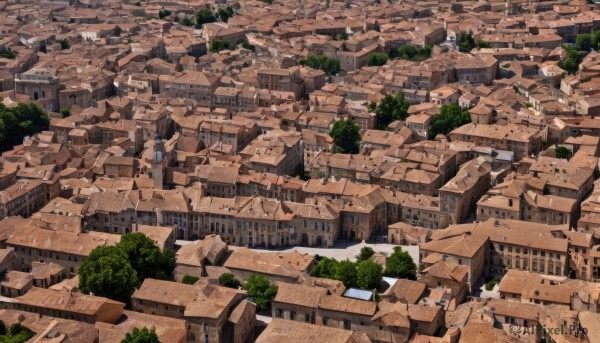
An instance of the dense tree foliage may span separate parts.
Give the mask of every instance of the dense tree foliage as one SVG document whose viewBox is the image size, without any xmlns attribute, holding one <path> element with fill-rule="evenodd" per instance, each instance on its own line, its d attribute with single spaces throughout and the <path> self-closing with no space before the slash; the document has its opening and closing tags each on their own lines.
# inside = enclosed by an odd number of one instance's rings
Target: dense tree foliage
<svg viewBox="0 0 600 343">
<path fill-rule="evenodd" d="M 383 274 L 383 267 L 379 264 L 371 259 L 367 259 L 357 263 L 357 287 L 364 289 L 375 289 L 380 286 Z"/>
<path fill-rule="evenodd" d="M 386 64 L 388 60 L 389 56 L 386 53 L 374 52 L 368 56 L 367 61 L 367 65 L 370 66 L 382 66 Z"/>
<path fill-rule="evenodd" d="M 392 121 L 399 120 L 405 120 L 408 116 L 408 109 L 410 104 L 404 97 L 404 93 L 400 92 L 393 96 L 389 94 L 384 97 L 378 105 L 373 103 L 370 106 L 370 110 L 374 111 L 376 115 L 376 127 L 381 130 L 386 128 Z"/>
<path fill-rule="evenodd" d="M 212 23 L 216 21 L 216 17 L 215 16 L 211 10 L 207 8 L 203 8 L 198 11 L 196 15 L 196 25 L 197 25 L 201 28 L 204 24 L 208 23 Z"/>
<path fill-rule="evenodd" d="M 431 45 L 426 45 L 422 48 L 418 48 L 410 44 L 406 44 L 401 46 L 396 49 L 391 49 L 389 55 L 390 58 L 399 58 L 405 60 L 416 61 L 414 62 L 422 61 L 426 59 L 431 57 L 432 49 Z"/>
<path fill-rule="evenodd" d="M 160 10 L 159 13 L 159 18 L 162 19 L 171 15 L 172 13 L 171 11 L 164 9 L 166 10 Z"/>
<path fill-rule="evenodd" d="M 563 146 L 557 146 L 555 149 L 555 153 L 557 158 L 565 159 L 569 159 L 571 156 L 571 151 L 567 148 Z"/>
<path fill-rule="evenodd" d="M 201 278 L 194 276 L 193 276 L 186 274 L 182 279 L 181 282 L 184 284 L 193 285 Z"/>
<path fill-rule="evenodd" d="M 310 275 L 316 277 L 332 279 L 337 279 L 335 278 L 337 267 L 339 263 L 337 260 L 330 258 L 322 257 L 312 269 Z"/>
<path fill-rule="evenodd" d="M 357 262 L 364 261 L 369 259 L 373 256 L 375 252 L 374 251 L 371 247 L 366 246 L 362 248 L 361 249 L 359 253 L 356 257 Z"/>
<path fill-rule="evenodd" d="M 261 275 L 257 274 L 252 274 L 247 280 L 243 288 L 247 291 L 248 295 L 256 305 L 258 310 L 260 311 L 269 310 L 271 302 L 277 293 L 277 286 L 272 283 L 265 277 Z"/>
<path fill-rule="evenodd" d="M 175 256 L 170 250 L 161 251 L 152 240 L 142 233 L 137 232 L 123 235 L 119 243 L 114 246 L 102 246 L 94 248 L 78 269 L 79 281 L 79 288 L 84 293 L 92 293 L 96 295 L 127 303 L 135 288 L 141 284 L 145 278 L 170 279 L 175 268 Z"/>
<path fill-rule="evenodd" d="M 223 273 L 219 278 L 219 284 L 222 286 L 230 288 L 238 289 L 241 285 L 240 281 L 236 279 L 234 275 L 230 273 Z"/>
<path fill-rule="evenodd" d="M 385 275 L 392 277 L 416 280 L 416 266 L 412 258 L 408 252 L 402 250 L 401 247 L 395 247 L 392 254 L 386 259 L 386 268 Z"/>
<path fill-rule="evenodd" d="M 445 105 L 440 108 L 440 112 L 433 117 L 428 134 L 430 139 L 432 139 L 439 134 L 446 135 L 456 128 L 471 122 L 471 118 L 467 109 L 461 107 L 457 104 L 452 104 L 448 105 Z"/>
<path fill-rule="evenodd" d="M 144 234 L 139 232 L 124 234 L 117 246 L 126 253 L 132 266 L 136 271 L 140 283 L 147 278 L 166 280 L 171 278 L 176 265 L 176 260 L 174 254 L 169 250 L 160 250 L 153 241 Z"/>
<path fill-rule="evenodd" d="M 586 33 L 578 34 L 575 41 L 575 44 L 571 46 L 567 45 L 562 45 L 567 54 L 567 58 L 557 64 L 569 74 L 574 74 L 579 70 L 579 65 L 585 56 L 589 53 L 591 49 L 596 49 L 600 48 L 600 30 L 597 30 L 592 33 Z"/>
<path fill-rule="evenodd" d="M 15 107 L 10 108 L 0 103 L 0 150 L 4 151 L 12 149 L 16 145 L 22 144 L 24 137 L 32 135 L 48 129 L 49 123 L 48 115 L 45 110 L 35 103 L 21 103 Z"/>
<path fill-rule="evenodd" d="M 471 32 L 462 35 L 460 40 L 459 43 L 459 50 L 463 52 L 469 52 L 474 48 L 476 44 Z"/>
<path fill-rule="evenodd" d="M 106 297 L 111 299 L 128 303 L 130 297 L 138 284 L 137 274 L 131 265 L 125 252 L 116 246 L 101 246 L 92 250 L 88 257 L 84 260 L 78 270 L 80 291 L 87 294 L 92 293 L 98 296 Z"/>
<path fill-rule="evenodd" d="M 120 343 L 160 343 L 157 335 L 154 329 L 148 329 L 146 326 L 141 329 L 135 328 L 131 332 L 126 334 L 125 338 Z"/>
<path fill-rule="evenodd" d="M 236 49 L 236 45 L 232 42 L 219 39 L 214 39 L 211 44 L 211 52 L 218 52 L 224 50 L 234 50 Z"/>
<path fill-rule="evenodd" d="M 187 16 L 186 16 L 181 20 L 181 24 L 189 27 L 195 25 L 194 19 Z"/>
<path fill-rule="evenodd" d="M 224 9 L 220 7 L 218 11 L 217 10 L 217 14 L 221 20 L 221 21 L 226 22 L 227 22 L 229 18 L 230 18 L 234 15 L 234 11 L 232 7 L 229 6 Z"/>
<path fill-rule="evenodd" d="M 343 260 L 338 263 L 336 270 L 335 279 L 343 282 L 347 288 L 352 287 L 357 287 L 357 264 L 348 260 Z"/>
<path fill-rule="evenodd" d="M 329 134 L 333 139 L 336 146 L 340 152 L 345 153 L 359 153 L 360 129 L 358 125 L 351 120 L 342 119 L 334 123 L 329 133 Z"/>
<path fill-rule="evenodd" d="M 340 68 L 339 60 L 322 55 L 312 55 L 307 57 L 307 59 L 300 59 L 299 64 L 310 67 L 316 69 L 325 71 L 329 75 L 334 75 L 339 72 Z"/>
</svg>

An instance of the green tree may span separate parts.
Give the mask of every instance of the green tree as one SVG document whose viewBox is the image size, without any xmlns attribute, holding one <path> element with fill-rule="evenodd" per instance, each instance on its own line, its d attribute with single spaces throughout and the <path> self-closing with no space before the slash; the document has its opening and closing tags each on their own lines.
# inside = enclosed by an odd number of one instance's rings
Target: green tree
<svg viewBox="0 0 600 343">
<path fill-rule="evenodd" d="M 576 38 L 576 41 L 575 46 L 577 50 L 588 52 L 593 46 L 594 48 L 594 36 L 591 34 L 585 33 L 583 34 L 578 34 Z"/>
<path fill-rule="evenodd" d="M 219 278 L 219 284 L 222 286 L 230 288 L 237 289 L 241 286 L 241 283 L 237 280 L 233 274 L 229 273 L 223 273 Z"/>
<path fill-rule="evenodd" d="M 326 278 L 331 279 L 335 279 L 336 277 L 337 265 L 340 263 L 336 260 L 331 258 L 323 257 L 318 262 L 312 269 L 310 275 L 314 277 Z"/>
<path fill-rule="evenodd" d="M 417 61 L 421 61 L 431 57 L 432 49 L 431 45 L 426 45 L 422 48 L 418 48 L 410 44 L 406 44 L 401 46 L 396 49 L 390 49 L 390 58 L 399 58 L 404 60 Z"/>
<path fill-rule="evenodd" d="M 194 20 L 186 15 L 181 21 L 181 24 L 189 27 L 194 25 L 195 24 Z"/>
<path fill-rule="evenodd" d="M 379 287 L 381 283 L 383 271 L 383 267 L 375 261 L 368 259 L 369 260 L 364 260 L 358 263 L 357 268 L 357 287 L 364 289 L 374 289 Z"/>
<path fill-rule="evenodd" d="M 0 150 L 5 151 L 11 149 L 14 145 L 23 144 L 23 137 L 32 135 L 48 129 L 49 121 L 47 112 L 34 102 L 29 103 L 21 103 L 14 107 L 9 108 L 0 103 Z"/>
<path fill-rule="evenodd" d="M 0 51 L 0 58 L 11 59 L 15 59 L 16 57 L 16 53 L 9 48 L 7 47 L 1 50 Z"/>
<path fill-rule="evenodd" d="M 62 118 L 65 118 L 70 116 L 70 114 L 71 114 L 69 109 L 65 107 L 64 107 L 60 109 L 59 113 L 61 114 Z"/>
<path fill-rule="evenodd" d="M 251 297 L 253 301 L 256 305 L 258 310 L 262 311 L 266 310 L 270 308 L 270 303 L 277 293 L 277 286 L 273 284 L 265 277 L 261 275 L 257 274 L 252 274 L 248 279 L 244 285 L 244 288 L 247 292 L 249 297 Z"/>
<path fill-rule="evenodd" d="M 404 97 L 403 93 L 399 92 L 394 96 L 388 94 L 381 100 L 380 104 L 376 106 L 375 110 L 376 118 L 376 125 L 378 129 L 383 130 L 394 120 L 405 120 L 408 116 L 408 109 L 410 104 Z"/>
<path fill-rule="evenodd" d="M 558 66 L 570 74 L 575 74 L 578 70 L 579 64 L 583 58 L 588 52 L 579 51 L 570 46 L 564 45 L 563 48 L 567 53 L 567 58 L 564 60 L 558 63 Z"/>
<path fill-rule="evenodd" d="M 157 335 L 154 329 L 149 329 L 146 327 L 141 328 L 143 329 L 139 329 L 135 326 L 131 332 L 126 334 L 125 338 L 120 343 L 160 343 Z"/>
<path fill-rule="evenodd" d="M 375 252 L 374 251 L 371 247 L 366 246 L 362 248 L 357 256 L 356 255 L 357 262 L 364 261 L 369 259 L 373 256 Z"/>
<path fill-rule="evenodd" d="M 61 47 L 61 49 L 68 49 L 70 48 L 70 44 L 68 40 L 67 39 L 63 39 L 58 41 L 60 43 Z"/>
<path fill-rule="evenodd" d="M 351 120 L 343 119 L 335 122 L 330 130 L 329 134 L 333 139 L 336 146 L 341 149 L 343 153 L 359 153 L 360 129 L 358 125 Z"/>
<path fill-rule="evenodd" d="M 212 23 L 216 21 L 216 18 L 214 14 L 211 10 L 207 8 L 203 8 L 198 11 L 196 15 L 196 24 L 200 27 L 207 23 Z"/>
<path fill-rule="evenodd" d="M 78 270 L 80 292 L 88 294 L 92 293 L 95 295 L 127 303 L 138 284 L 138 280 L 136 272 L 131 265 L 125 252 L 116 246 L 99 246 L 91 251 L 88 257 L 86 257 Z"/>
<path fill-rule="evenodd" d="M 571 156 L 571 151 L 567 148 L 563 146 L 557 146 L 555 149 L 555 154 L 557 158 L 565 159 L 569 159 Z"/>
<path fill-rule="evenodd" d="M 18 335 L 21 331 L 22 329 L 22 325 L 18 322 L 11 324 L 9 328 L 9 334 L 10 336 L 14 336 Z"/>
<path fill-rule="evenodd" d="M 334 75 L 339 72 L 340 68 L 339 60 L 332 58 L 330 58 L 324 55 L 312 55 L 307 57 L 307 59 L 303 59 L 299 60 L 299 64 L 311 67 L 311 68 L 325 71 L 329 75 Z"/>
<path fill-rule="evenodd" d="M 227 22 L 229 18 L 233 16 L 234 15 L 234 11 L 233 8 L 228 6 L 225 9 L 221 8 L 220 7 L 217 13 L 220 18 L 223 22 Z"/>
<path fill-rule="evenodd" d="M 166 10 L 160 10 L 159 13 L 159 18 L 162 19 L 171 15 L 173 13 L 169 10 L 165 9 Z"/>
<path fill-rule="evenodd" d="M 211 46 L 211 52 L 218 52 L 224 50 L 235 50 L 236 46 L 235 44 L 229 41 L 222 40 L 217 38 L 212 41 Z"/>
<path fill-rule="evenodd" d="M 171 279 L 176 264 L 176 260 L 174 255 L 171 251 L 166 249 L 162 251 L 156 245 L 154 241 L 149 238 L 144 234 L 140 232 L 136 232 L 123 235 L 117 247 L 126 253 L 130 262 L 132 267 L 136 270 L 140 284 L 147 278 L 159 279 L 164 280 Z"/>
<path fill-rule="evenodd" d="M 186 274 L 182 279 L 182 283 L 185 284 L 192 285 L 196 283 L 200 278 L 195 276 L 193 276 Z"/>
<path fill-rule="evenodd" d="M 467 33 L 465 33 L 461 38 L 459 42 L 459 50 L 465 52 L 470 52 L 475 46 L 475 42 L 471 32 Z"/>
<path fill-rule="evenodd" d="M 337 265 L 335 279 L 343 282 L 346 287 L 348 288 L 352 287 L 356 287 L 357 283 L 357 268 L 356 264 L 348 260 L 343 260 Z"/>
<path fill-rule="evenodd" d="M 490 44 L 486 41 L 481 39 L 479 39 L 476 41 L 476 45 L 478 49 L 489 48 L 490 48 Z"/>
<path fill-rule="evenodd" d="M 390 277 L 401 278 L 416 280 L 416 266 L 412 258 L 408 252 L 402 250 L 401 247 L 395 247 L 392 254 L 386 259 L 386 269 L 385 274 Z"/>
<path fill-rule="evenodd" d="M 382 66 L 386 64 L 389 57 L 386 53 L 374 52 L 368 56 L 367 61 L 367 65 L 370 66 Z"/>
<path fill-rule="evenodd" d="M 445 105 L 440 108 L 440 112 L 433 117 L 428 134 L 430 139 L 432 139 L 439 134 L 446 135 L 456 128 L 471 122 L 471 118 L 467 109 L 461 107 L 457 104 L 452 104 L 448 105 Z"/>
</svg>

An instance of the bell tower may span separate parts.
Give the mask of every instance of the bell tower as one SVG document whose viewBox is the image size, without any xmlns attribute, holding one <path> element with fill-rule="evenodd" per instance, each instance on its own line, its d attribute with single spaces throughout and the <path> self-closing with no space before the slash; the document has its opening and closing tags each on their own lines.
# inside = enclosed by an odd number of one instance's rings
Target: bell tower
<svg viewBox="0 0 600 343">
<path fill-rule="evenodd" d="M 159 189 L 163 189 L 164 176 L 165 166 L 165 151 L 164 144 L 160 136 L 156 135 L 155 137 L 154 150 L 152 160 L 152 177 L 155 188 Z"/>
</svg>

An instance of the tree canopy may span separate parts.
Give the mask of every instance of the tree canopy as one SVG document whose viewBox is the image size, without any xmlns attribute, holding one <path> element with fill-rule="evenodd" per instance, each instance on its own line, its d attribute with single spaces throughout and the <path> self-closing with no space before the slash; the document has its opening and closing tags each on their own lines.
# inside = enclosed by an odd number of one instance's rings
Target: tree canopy
<svg viewBox="0 0 600 343">
<path fill-rule="evenodd" d="M 235 50 L 237 46 L 233 43 L 229 41 L 222 40 L 217 38 L 212 41 L 210 51 L 213 52 L 218 52 L 224 50 Z"/>
<path fill-rule="evenodd" d="M 137 274 L 131 265 L 125 252 L 117 246 L 99 246 L 91 251 L 88 257 L 86 257 L 78 270 L 79 280 L 79 288 L 82 293 L 92 293 L 95 295 L 104 297 L 123 302 L 128 303 L 130 298 L 138 284 Z"/>
<path fill-rule="evenodd" d="M 393 96 L 389 94 L 384 97 L 378 105 L 374 104 L 371 104 L 370 109 L 374 111 L 376 115 L 376 125 L 378 129 L 383 130 L 393 121 L 398 120 L 405 120 L 408 116 L 408 109 L 410 104 L 404 97 L 404 93 L 400 92 Z"/>
<path fill-rule="evenodd" d="M 362 248 L 361 249 L 359 253 L 356 257 L 356 258 L 358 262 L 370 259 L 374 254 L 375 253 L 373 249 L 370 247 L 366 246 Z"/>
<path fill-rule="evenodd" d="M 401 247 L 395 247 L 392 254 L 386 259 L 386 268 L 385 275 L 392 277 L 416 280 L 416 266 L 412 258 L 408 252 L 403 251 Z"/>
<path fill-rule="evenodd" d="M 340 69 L 340 65 L 339 60 L 322 55 L 310 55 L 305 59 L 301 59 L 298 63 L 304 66 L 308 66 L 314 69 L 322 70 L 328 75 L 334 75 L 338 73 Z"/>
<path fill-rule="evenodd" d="M 555 149 L 555 153 L 557 158 L 565 159 L 569 159 L 571 156 L 571 151 L 567 148 L 563 146 L 557 146 Z"/>
<path fill-rule="evenodd" d="M 336 269 L 335 279 L 343 282 L 346 287 L 348 288 L 357 286 L 357 267 L 356 263 L 354 263 L 348 260 L 340 261 Z"/>
<path fill-rule="evenodd" d="M 134 290 L 147 278 L 164 279 L 171 279 L 176 263 L 174 254 L 168 250 L 161 251 L 152 240 L 142 233 L 137 232 L 123 235 L 119 243 L 114 246 L 100 246 L 92 250 L 90 254 L 83 262 L 78 270 L 80 290 L 84 293 L 92 293 L 96 295 L 127 303 Z"/>
<path fill-rule="evenodd" d="M 370 66 L 382 66 L 386 64 L 388 60 L 389 56 L 386 53 L 374 52 L 368 56 L 367 61 L 367 65 Z"/>
<path fill-rule="evenodd" d="M 460 40 L 459 43 L 459 50 L 463 52 L 470 52 L 474 48 L 476 44 L 471 32 L 462 35 Z"/>
<path fill-rule="evenodd" d="M 223 273 L 219 278 L 219 284 L 222 286 L 236 289 L 240 287 L 241 285 L 240 281 L 236 279 L 234 275 L 230 273 Z"/>
<path fill-rule="evenodd" d="M 196 25 L 197 25 L 201 28 L 204 24 L 208 23 L 212 23 L 216 21 L 216 17 L 215 16 L 211 10 L 207 8 L 203 8 L 198 11 L 196 15 Z"/>
<path fill-rule="evenodd" d="M 391 49 L 389 55 L 390 58 L 399 58 L 405 60 L 416 61 L 414 62 L 422 61 L 430 57 L 431 57 L 432 49 L 431 45 L 426 45 L 422 48 L 418 48 L 410 44 L 406 44 L 401 46 L 396 49 Z"/>
<path fill-rule="evenodd" d="M 229 6 L 225 8 L 226 9 L 220 8 L 218 9 L 217 14 L 222 21 L 226 23 L 230 17 L 231 17 L 234 15 L 234 11 L 232 7 Z"/>
<path fill-rule="evenodd" d="M 126 334 L 125 338 L 120 343 L 160 343 L 157 335 L 154 329 L 148 329 L 146 326 L 139 330 L 136 326 L 131 332 Z"/>
<path fill-rule="evenodd" d="M 11 150 L 15 145 L 23 144 L 23 138 L 40 132 L 48 129 L 49 123 L 48 115 L 46 111 L 34 102 L 29 103 L 21 103 L 14 107 L 7 107 L 3 104 L 0 104 L 0 151 Z"/>
<path fill-rule="evenodd" d="M 198 277 L 186 274 L 187 275 L 184 275 L 181 281 L 184 284 L 192 285 L 196 283 L 200 278 Z"/>
<path fill-rule="evenodd" d="M 277 293 L 277 286 L 272 283 L 265 277 L 261 275 L 257 274 L 252 274 L 247 280 L 243 287 L 247 292 L 248 295 L 256 305 L 259 311 L 263 311 L 269 309 L 272 300 Z"/>
<path fill-rule="evenodd" d="M 344 153 L 359 153 L 360 129 L 358 125 L 351 120 L 342 119 L 334 123 L 329 133 L 329 134 L 333 139 L 336 146 Z"/>
<path fill-rule="evenodd" d="M 439 134 L 446 135 L 456 128 L 471 122 L 471 118 L 467 109 L 461 107 L 457 104 L 452 104 L 448 105 L 444 105 L 440 108 L 440 112 L 433 117 L 428 134 L 430 139 L 432 139 Z"/>
<path fill-rule="evenodd" d="M 357 267 L 357 287 L 364 289 L 375 289 L 380 286 L 383 274 L 383 267 L 375 261 L 370 259 L 358 262 Z"/>
<path fill-rule="evenodd" d="M 137 272 L 139 281 L 142 282 L 147 278 L 159 279 L 163 280 L 170 279 L 177 263 L 174 255 L 171 251 L 166 249 L 162 251 L 156 246 L 155 242 L 142 233 L 138 232 L 124 234 L 117 246 L 126 253 L 132 266 Z"/>
</svg>

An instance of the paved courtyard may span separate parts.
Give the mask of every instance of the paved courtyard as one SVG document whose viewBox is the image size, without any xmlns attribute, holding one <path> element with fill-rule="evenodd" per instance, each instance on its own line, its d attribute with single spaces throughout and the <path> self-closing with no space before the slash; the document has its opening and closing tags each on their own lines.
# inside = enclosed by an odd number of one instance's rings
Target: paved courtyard
<svg viewBox="0 0 600 343">
<path fill-rule="evenodd" d="M 347 241 L 341 241 L 337 242 L 333 248 L 303 247 L 292 247 L 285 249 L 252 249 L 261 252 L 267 252 L 282 251 L 287 252 L 295 250 L 301 253 L 306 253 L 314 255 L 318 255 L 335 259 L 340 260 L 348 259 L 354 261 L 356 256 L 364 246 L 369 246 L 376 252 L 391 254 L 394 247 L 399 245 L 387 244 L 372 244 L 363 242 Z M 415 264 L 419 264 L 419 246 L 401 246 L 403 250 L 408 252 L 414 260 Z"/>
</svg>

